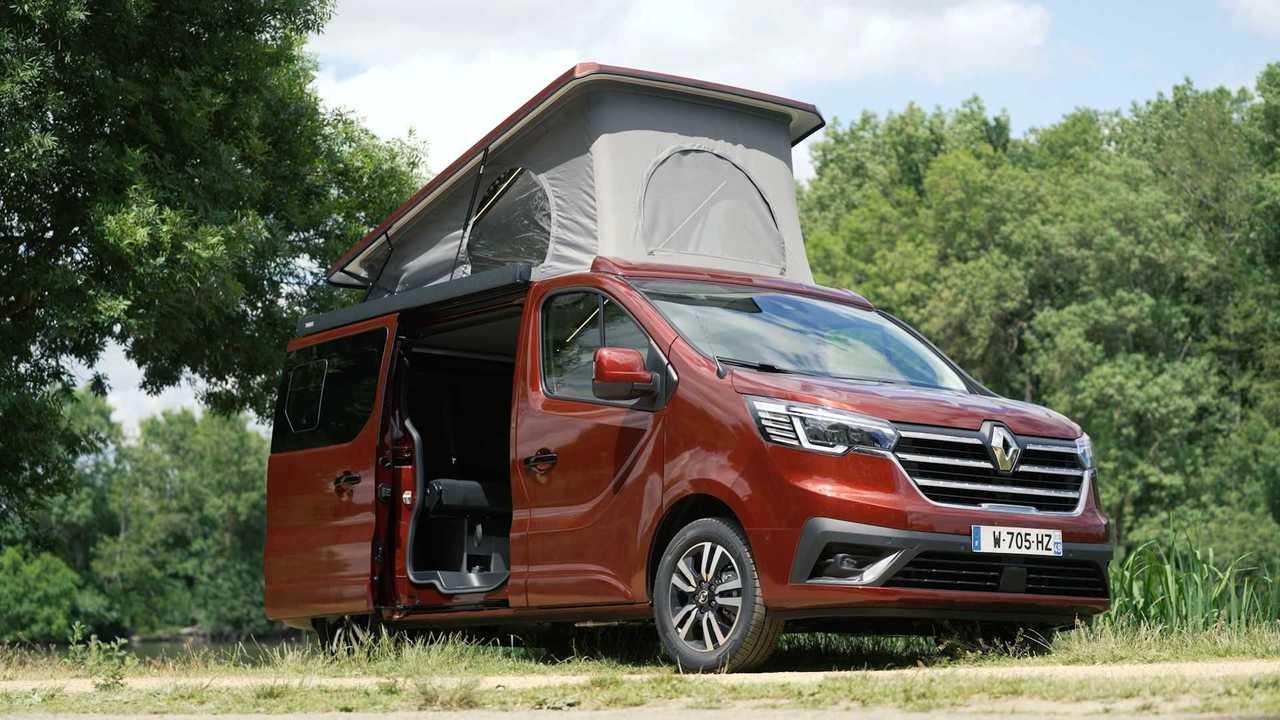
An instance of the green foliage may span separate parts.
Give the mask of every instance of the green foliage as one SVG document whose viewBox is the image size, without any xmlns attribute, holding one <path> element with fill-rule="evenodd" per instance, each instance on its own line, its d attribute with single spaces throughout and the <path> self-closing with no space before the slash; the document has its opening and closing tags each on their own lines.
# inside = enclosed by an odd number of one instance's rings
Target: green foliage
<svg viewBox="0 0 1280 720">
<path fill-rule="evenodd" d="M 63 640 L 73 621 L 102 633 L 168 633 L 191 625 L 220 638 L 270 630 L 264 614 L 261 561 L 265 532 L 265 481 L 267 441 L 240 416 L 222 416 L 208 411 L 198 418 L 189 411 L 167 412 L 143 421 L 136 438 L 126 438 L 110 419 L 110 406 L 89 392 L 81 392 L 67 410 L 105 439 L 99 451 L 79 459 L 75 491 L 53 499 L 41 510 L 29 513 L 26 523 L 8 523 L 0 533 L 6 548 L 0 558 L 0 639 Z M 17 547 L 43 543 L 44 552 L 33 558 Z"/>
<path fill-rule="evenodd" d="M 975 98 L 956 110 L 927 113 L 914 106 L 882 118 L 867 114 L 851 125 L 836 123 L 812 149 L 816 176 L 801 192 L 802 217 L 810 259 L 819 283 L 853 288 L 914 325 L 978 378 L 1000 394 L 1050 406 L 1077 420 L 1095 440 L 1102 498 L 1125 548 L 1165 534 L 1171 522 L 1220 528 L 1199 538 L 1219 552 L 1280 552 L 1280 268 L 1280 63 L 1261 73 L 1255 93 L 1197 89 L 1187 82 L 1125 114 L 1080 110 L 1019 140 L 1008 138 L 1006 117 L 991 117 Z"/>
<path fill-rule="evenodd" d="M 14 516 L 69 485 L 76 457 L 94 449 L 96 438 L 64 416 L 73 362 L 92 367 L 108 341 L 117 341 L 144 371 L 144 388 L 155 391 L 191 376 L 201 377 L 205 402 L 219 411 L 268 410 L 283 346 L 297 314 L 333 305 L 338 298 L 320 282 L 320 269 L 409 194 L 419 183 L 424 150 L 416 141 L 381 142 L 347 114 L 324 109 L 310 88 L 315 63 L 302 51 L 306 36 L 319 31 L 330 14 L 329 0 L 234 0 L 230 2 L 153 3 L 130 0 L 33 0 L 0 4 L 0 391 L 0 417 L 6 461 L 0 469 L 0 518 Z M 106 378 L 96 377 L 94 385 L 101 395 Z"/>
<path fill-rule="evenodd" d="M 86 637 L 87 629 L 80 623 L 76 621 L 67 637 L 66 662 L 77 671 L 86 673 L 93 679 L 95 689 L 101 691 L 117 690 L 123 687 L 126 671 L 136 665 L 136 659 L 128 650 L 128 640 L 120 637 L 108 642 L 102 641 L 97 634 L 90 634 Z"/>
<path fill-rule="evenodd" d="M 1104 622 L 1124 628 L 1155 626 L 1170 631 L 1200 632 L 1223 629 L 1233 632 L 1242 632 L 1254 628 L 1274 628 L 1280 620 L 1280 582 L 1252 564 L 1247 556 L 1238 557 L 1222 566 L 1215 562 L 1212 551 L 1203 551 L 1184 540 L 1168 545 L 1144 544 L 1128 555 L 1122 562 L 1114 564 L 1111 571 L 1112 609 L 1104 618 Z"/>
<path fill-rule="evenodd" d="M 7 547 L 0 551 L 0 641 L 36 640 L 65 637 L 71 629 L 70 619 L 75 615 L 75 603 L 81 580 L 73 570 L 56 557 L 46 553 L 32 556 L 16 547 Z"/>
<path fill-rule="evenodd" d="M 143 421 L 137 441 L 120 448 L 118 460 L 123 466 L 122 482 L 112 484 L 107 493 L 108 504 L 118 520 L 119 533 L 101 538 L 95 548 L 92 567 L 122 624 L 146 632 L 198 623 L 202 629 L 217 634 L 235 634 L 267 629 L 262 602 L 261 554 L 265 532 L 265 479 L 266 439 L 246 427 L 245 419 L 207 413 L 198 419 L 188 411 L 166 413 Z"/>
</svg>

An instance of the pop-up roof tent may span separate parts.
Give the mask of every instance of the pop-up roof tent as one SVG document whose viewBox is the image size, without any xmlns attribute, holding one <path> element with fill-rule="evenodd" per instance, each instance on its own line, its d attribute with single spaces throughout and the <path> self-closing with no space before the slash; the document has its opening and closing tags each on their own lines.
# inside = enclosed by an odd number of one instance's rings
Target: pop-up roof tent
<svg viewBox="0 0 1280 720">
<path fill-rule="evenodd" d="M 330 268 L 330 283 L 367 288 L 374 299 L 512 264 L 532 265 L 532 280 L 588 269 L 596 256 L 735 270 L 811 283 L 812 277 L 800 235 L 790 147 L 824 125 L 814 106 L 730 87 L 588 62 L 571 68 L 432 180 Z"/>
</svg>

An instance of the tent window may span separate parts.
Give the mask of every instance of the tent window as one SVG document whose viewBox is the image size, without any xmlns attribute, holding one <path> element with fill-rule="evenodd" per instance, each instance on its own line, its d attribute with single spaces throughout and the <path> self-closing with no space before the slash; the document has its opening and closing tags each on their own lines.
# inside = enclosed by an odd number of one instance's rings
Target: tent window
<svg viewBox="0 0 1280 720">
<path fill-rule="evenodd" d="M 550 241 L 551 221 L 550 199 L 544 187 L 533 174 L 523 168 L 511 168 L 498 176 L 487 188 L 478 205 L 467 246 L 472 274 L 514 263 L 540 264 L 545 260 Z"/>
<path fill-rule="evenodd" d="M 720 257 L 761 265 L 781 271 L 785 268 L 784 242 L 771 209 L 756 185 L 741 168 L 716 153 L 691 149 L 678 151 L 665 158 L 652 172 L 644 193 L 641 221 L 642 238 L 649 255 L 684 254 Z"/>
</svg>

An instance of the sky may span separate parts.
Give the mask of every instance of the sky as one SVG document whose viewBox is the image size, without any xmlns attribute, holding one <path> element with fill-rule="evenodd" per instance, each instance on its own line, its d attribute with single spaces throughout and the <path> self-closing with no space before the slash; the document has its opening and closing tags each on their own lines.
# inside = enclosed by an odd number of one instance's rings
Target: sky
<svg viewBox="0 0 1280 720">
<path fill-rule="evenodd" d="M 954 106 L 972 95 L 981 97 L 991 112 L 1008 111 L 1015 134 L 1051 124 L 1075 108 L 1124 109 L 1188 78 L 1199 86 L 1249 86 L 1266 63 L 1280 60 L 1280 0 L 1219 0 L 1148 2 L 1046 2 L 1031 0 L 892 0 L 763 2 L 759 0 L 580 0 L 573 2 L 509 0 L 427 2 L 422 0 L 339 0 L 327 30 L 307 42 L 320 67 L 314 88 L 327 105 L 351 109 L 382 137 L 400 137 L 411 131 L 429 144 L 429 168 L 443 168 L 532 95 L 573 64 L 588 60 L 653 70 L 745 87 L 815 103 L 828 120 L 900 110 L 911 101 L 928 108 Z M 132 432 L 141 418 L 164 409 L 196 405 L 194 387 L 186 384 L 152 397 L 138 389 L 140 374 L 121 347 L 111 347 L 98 364 L 110 380 L 115 417 Z M 813 174 L 807 151 L 809 140 L 794 150 L 795 172 L 802 181 Z"/>
</svg>

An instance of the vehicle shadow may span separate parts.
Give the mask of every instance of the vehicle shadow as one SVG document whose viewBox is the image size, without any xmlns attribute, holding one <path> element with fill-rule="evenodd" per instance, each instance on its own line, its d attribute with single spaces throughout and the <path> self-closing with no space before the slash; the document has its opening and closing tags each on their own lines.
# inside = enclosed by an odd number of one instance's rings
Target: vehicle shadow
<svg viewBox="0 0 1280 720">
<path fill-rule="evenodd" d="M 892 669 L 925 666 L 946 662 L 951 657 L 929 637 L 895 636 L 873 636 L 823 633 L 798 633 L 783 635 L 775 652 L 759 672 L 806 672 Z M 625 668 L 650 669 L 657 665 L 670 665 L 670 661 L 661 653 L 659 640 L 653 627 L 619 627 L 578 629 L 569 637 L 532 639 L 527 649 L 530 659 L 555 664 L 567 660 L 605 660 Z"/>
</svg>

